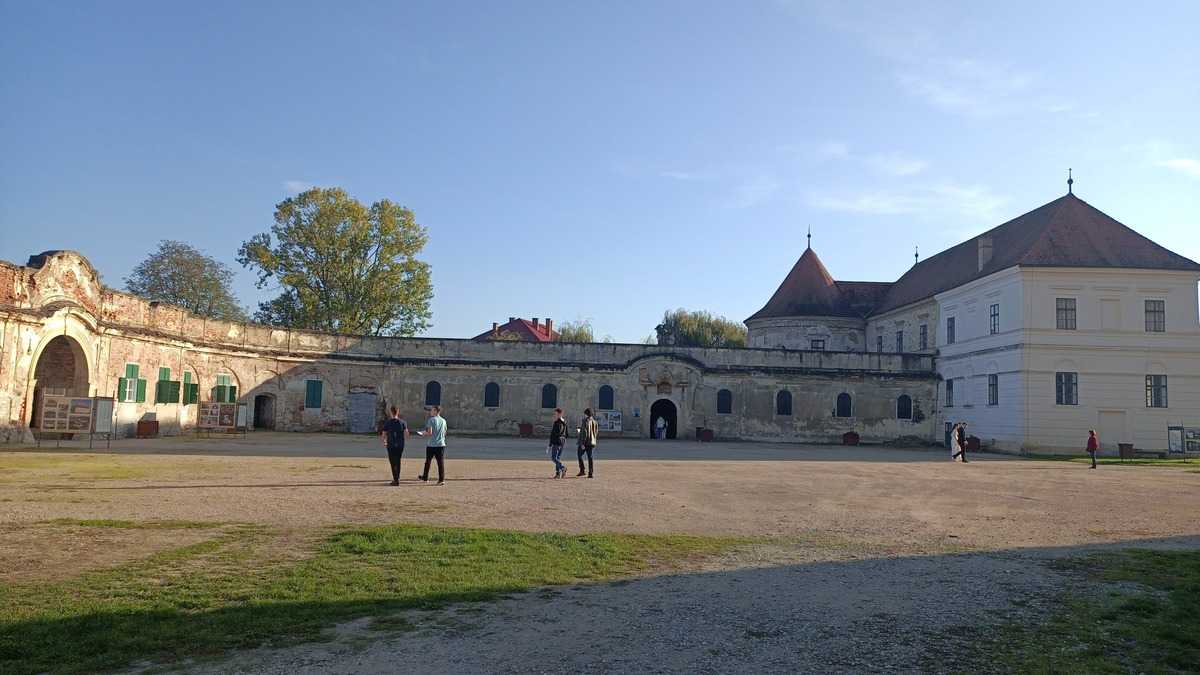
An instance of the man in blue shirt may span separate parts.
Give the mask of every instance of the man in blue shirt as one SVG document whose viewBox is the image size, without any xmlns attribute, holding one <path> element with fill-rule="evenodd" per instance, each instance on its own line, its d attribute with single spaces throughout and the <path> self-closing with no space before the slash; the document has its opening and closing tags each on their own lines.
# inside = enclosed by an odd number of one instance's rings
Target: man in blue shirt
<svg viewBox="0 0 1200 675">
<path fill-rule="evenodd" d="M 422 431 L 416 431 L 419 436 L 430 436 L 427 446 L 426 458 L 423 472 L 418 478 L 422 481 L 428 481 L 431 461 L 436 458 L 438 471 L 438 486 L 444 485 L 444 463 L 445 441 L 447 426 L 446 422 L 440 415 L 441 407 L 437 405 L 431 407 L 431 414 L 426 423 L 426 428 Z"/>
</svg>

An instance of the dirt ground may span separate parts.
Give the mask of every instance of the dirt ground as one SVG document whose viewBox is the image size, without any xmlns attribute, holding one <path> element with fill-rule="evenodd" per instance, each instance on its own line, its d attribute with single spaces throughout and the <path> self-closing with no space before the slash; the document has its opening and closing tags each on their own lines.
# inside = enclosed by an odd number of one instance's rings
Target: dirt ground
<svg viewBox="0 0 1200 675">
<path fill-rule="evenodd" d="M 442 488 L 414 480 L 424 460 L 423 447 L 410 448 L 399 487 L 389 486 L 385 452 L 374 439 L 350 436 L 258 433 L 246 439 L 181 438 L 118 442 L 112 451 L 78 454 L 73 449 L 0 452 L 0 526 L 10 527 L 58 518 L 248 522 L 298 529 L 327 524 L 409 522 L 570 532 L 686 533 L 820 539 L 887 553 L 933 553 L 1122 542 L 1200 534 L 1200 474 L 1186 468 L 1106 466 L 1094 471 L 1079 463 L 1022 460 L 1002 455 L 976 455 L 969 464 L 951 463 L 942 450 L 609 440 L 597 452 L 596 477 L 555 480 L 541 441 L 513 439 L 454 439 L 447 453 L 448 484 Z"/>
<path fill-rule="evenodd" d="M 957 670 L 955 627 L 991 622 L 999 612 L 1037 613 L 1072 582 L 1040 562 L 1102 546 L 1200 547 L 1200 472 L 1188 467 L 1101 466 L 977 454 L 968 464 L 951 463 L 943 450 L 608 440 L 597 452 L 596 477 L 555 480 L 542 443 L 536 440 L 457 438 L 448 449 L 448 483 L 443 488 L 415 481 L 424 453 L 419 445 L 408 451 L 400 487 L 390 486 L 386 459 L 376 440 L 364 437 L 258 433 L 246 438 L 126 440 L 103 452 L 68 448 L 0 452 L 0 582 L 64 576 L 121 562 L 213 535 L 213 529 L 107 529 L 45 524 L 54 519 L 167 520 L 265 524 L 282 536 L 303 539 L 325 525 L 409 522 L 567 532 L 615 532 L 749 535 L 763 542 L 691 570 L 626 582 L 539 591 L 483 606 L 465 606 L 407 617 L 416 630 L 397 634 L 379 633 L 365 620 L 339 627 L 333 642 L 235 653 L 220 661 L 173 666 L 203 672 L 645 672 L 840 672 Z"/>
</svg>

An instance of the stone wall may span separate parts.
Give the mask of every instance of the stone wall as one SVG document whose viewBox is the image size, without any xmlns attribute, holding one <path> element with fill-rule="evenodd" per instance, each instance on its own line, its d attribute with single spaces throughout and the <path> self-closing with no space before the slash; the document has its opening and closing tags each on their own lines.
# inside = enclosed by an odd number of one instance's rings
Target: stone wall
<svg viewBox="0 0 1200 675">
<path fill-rule="evenodd" d="M 129 434 L 138 419 L 157 418 L 163 433 L 180 433 L 195 424 L 196 405 L 153 403 L 159 368 L 170 368 L 172 380 L 181 380 L 186 371 L 200 386 L 200 400 L 210 400 L 218 375 L 227 375 L 253 413 L 257 398 L 270 407 L 275 429 L 303 431 L 347 431 L 352 404 L 370 404 L 380 416 L 385 405 L 397 405 L 411 421 L 425 416 L 427 383 L 438 381 L 446 418 L 457 432 L 514 434 L 522 422 L 545 426 L 551 410 L 543 407 L 542 388 L 549 383 L 558 390 L 554 402 L 576 419 L 584 407 L 598 407 L 600 386 L 614 389 L 614 408 L 623 412 L 625 435 L 649 435 L 649 409 L 658 400 L 669 400 L 677 411 L 680 436 L 693 436 L 697 427 L 712 428 L 720 439 L 836 442 L 844 431 L 855 430 L 867 441 L 883 441 L 902 436 L 935 437 L 931 410 L 937 383 L 932 355 L 766 349 L 700 349 L 631 344 L 585 344 L 498 342 L 427 338 L 399 339 L 332 335 L 205 319 L 103 287 L 87 260 L 69 251 L 32 257 L 30 266 L 0 265 L 0 319 L 5 323 L 0 355 L 0 433 L 9 439 L 27 438 L 32 404 L 31 376 L 56 335 L 74 341 L 85 356 L 89 394 L 113 396 L 128 364 L 138 364 L 140 377 L 147 380 L 146 402 L 117 403 L 118 429 Z M 908 394 L 928 416 L 920 422 L 896 419 L 896 398 Z M 854 399 L 853 417 L 834 417 L 835 399 L 844 392 Z M 306 407 L 307 380 L 321 381 L 320 407 Z M 784 389 L 792 396 L 792 415 L 777 415 L 776 396 Z M 494 382 L 500 387 L 500 405 L 484 406 L 484 386 Z M 717 392 L 726 388 L 732 395 L 732 412 L 717 413 Z"/>
</svg>

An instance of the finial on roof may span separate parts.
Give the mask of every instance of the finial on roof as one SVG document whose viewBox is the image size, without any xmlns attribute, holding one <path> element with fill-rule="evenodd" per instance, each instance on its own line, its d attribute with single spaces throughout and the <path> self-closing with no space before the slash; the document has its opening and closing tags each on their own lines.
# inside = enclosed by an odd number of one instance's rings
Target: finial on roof
<svg viewBox="0 0 1200 675">
<path fill-rule="evenodd" d="M 1068 172 L 1068 182 L 1067 180 L 1068 188 L 1068 194 L 1073 194 L 1072 186 L 1073 186 L 1072 170 L 1069 167 Z"/>
<path fill-rule="evenodd" d="M 916 265 L 919 261 L 919 246 L 914 246 L 914 265 Z"/>
<path fill-rule="evenodd" d="M 807 248 L 811 249 L 811 225 L 808 226 L 807 241 Z"/>
</svg>

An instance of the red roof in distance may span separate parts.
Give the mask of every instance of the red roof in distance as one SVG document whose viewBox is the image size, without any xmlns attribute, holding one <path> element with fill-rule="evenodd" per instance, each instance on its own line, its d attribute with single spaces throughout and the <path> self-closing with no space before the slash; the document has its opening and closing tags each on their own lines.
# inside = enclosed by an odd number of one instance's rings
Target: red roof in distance
<svg viewBox="0 0 1200 675">
<path fill-rule="evenodd" d="M 541 322 L 537 317 L 530 320 L 511 316 L 505 324 L 493 323 L 492 329 L 473 337 L 474 341 L 513 341 L 536 342 L 554 342 L 558 340 L 560 334 L 553 329 L 553 322 L 551 318 Z"/>
</svg>

